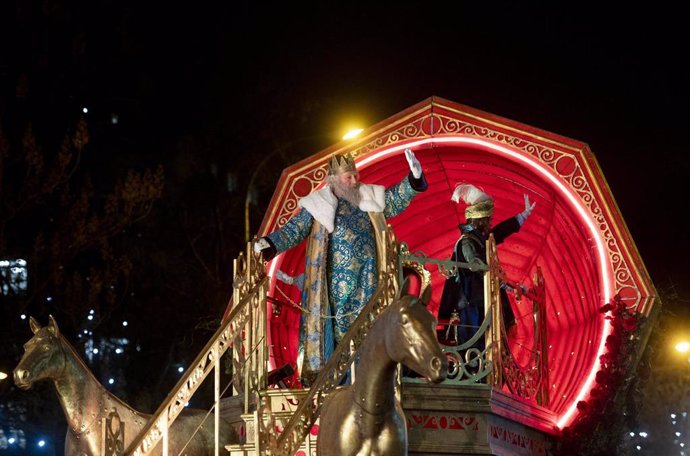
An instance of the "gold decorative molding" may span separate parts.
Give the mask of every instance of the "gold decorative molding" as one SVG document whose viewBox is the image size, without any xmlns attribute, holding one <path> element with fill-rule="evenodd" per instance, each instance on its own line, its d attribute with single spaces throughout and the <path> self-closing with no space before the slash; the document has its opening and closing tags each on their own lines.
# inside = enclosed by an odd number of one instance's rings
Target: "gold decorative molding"
<svg viewBox="0 0 690 456">
<path fill-rule="evenodd" d="M 319 163 L 312 168 L 302 168 L 289 182 L 280 206 L 272 211 L 278 214 L 273 229 L 284 225 L 298 207 L 298 200 L 319 187 L 327 174 L 328 160 L 335 154 L 348 153 L 355 157 L 363 157 L 376 150 L 398 143 L 421 138 L 463 135 L 492 141 L 531 156 L 560 178 L 578 197 L 587 209 L 603 239 L 612 272 L 614 293 L 622 294 L 630 301 L 629 308 L 645 307 L 641 291 L 633 278 L 632 268 L 638 271 L 637 266 L 629 264 L 616 236 L 621 234 L 609 218 L 618 208 L 602 207 L 605 191 L 599 188 L 599 183 L 587 180 L 594 177 L 582 149 L 564 143 L 547 140 L 532 133 L 462 112 L 457 112 L 459 118 L 435 112 L 420 116 L 418 111 L 400 120 L 391 128 L 372 133 L 364 143 L 338 149 L 328 156 L 319 158 Z M 535 138 L 531 141 L 517 135 Z"/>
</svg>

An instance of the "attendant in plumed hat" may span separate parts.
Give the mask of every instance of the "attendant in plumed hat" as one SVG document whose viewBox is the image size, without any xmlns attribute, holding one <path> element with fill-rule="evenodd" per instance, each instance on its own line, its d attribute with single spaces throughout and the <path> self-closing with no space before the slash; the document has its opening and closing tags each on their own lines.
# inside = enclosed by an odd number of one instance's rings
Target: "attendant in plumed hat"
<svg viewBox="0 0 690 456">
<path fill-rule="evenodd" d="M 264 259 L 268 259 L 307 240 L 304 282 L 302 286 L 302 305 L 305 309 L 300 322 L 298 368 L 302 383 L 309 386 L 377 288 L 378 283 L 377 242 L 376 231 L 385 229 L 387 219 L 399 214 L 409 205 L 415 195 L 426 190 L 427 185 L 420 163 L 410 148 L 404 151 L 411 172 L 397 184 L 387 189 L 382 186 L 361 183 L 354 161 L 350 156 L 334 156 L 330 163 L 326 186 L 301 199 L 298 204 L 301 209 L 280 229 L 258 240 L 253 248 L 263 253 Z"/>
<path fill-rule="evenodd" d="M 500 244 L 509 236 L 517 232 L 531 213 L 536 203 L 530 204 L 528 195 L 524 195 L 525 209 L 515 216 L 503 221 L 492 227 L 491 223 L 494 210 L 494 202 L 492 197 L 473 185 L 469 184 L 458 184 L 453 193 L 451 200 L 459 204 L 461 200 L 466 205 L 465 212 L 466 223 L 459 225 L 461 235 L 455 245 L 451 260 L 461 262 L 486 264 L 486 242 L 493 233 L 496 244 Z M 458 268 L 456 274 L 448 278 L 445 282 L 438 315 L 439 320 L 449 319 L 454 310 L 460 316 L 459 336 L 461 344 L 471 338 L 484 320 L 484 301 L 483 270 L 474 271 Z M 515 317 L 504 288 L 501 287 L 501 300 L 502 314 L 505 326 L 509 331 L 515 324 Z M 481 337 L 477 345 L 481 349 L 485 348 Z"/>
</svg>

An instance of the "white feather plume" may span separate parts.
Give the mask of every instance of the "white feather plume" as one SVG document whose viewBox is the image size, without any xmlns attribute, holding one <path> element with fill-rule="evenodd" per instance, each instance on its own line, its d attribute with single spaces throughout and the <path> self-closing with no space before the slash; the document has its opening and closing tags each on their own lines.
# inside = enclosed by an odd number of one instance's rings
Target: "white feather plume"
<svg viewBox="0 0 690 456">
<path fill-rule="evenodd" d="M 489 195 L 485 193 L 478 188 L 471 184 L 457 184 L 451 198 L 451 200 L 457 203 L 462 199 L 465 203 L 469 205 L 473 205 L 483 201 L 489 200 L 493 199 Z"/>
</svg>

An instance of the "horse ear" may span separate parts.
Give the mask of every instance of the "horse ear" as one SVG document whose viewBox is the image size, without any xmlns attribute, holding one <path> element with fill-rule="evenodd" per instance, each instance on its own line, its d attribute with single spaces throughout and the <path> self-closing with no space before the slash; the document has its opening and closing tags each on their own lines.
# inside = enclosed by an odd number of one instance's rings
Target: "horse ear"
<svg viewBox="0 0 690 456">
<path fill-rule="evenodd" d="M 421 303 L 426 307 L 429 303 L 431 298 L 431 286 L 427 286 L 424 290 L 420 299 Z"/>
<path fill-rule="evenodd" d="M 399 298 L 404 296 L 408 294 L 409 285 L 409 281 L 408 278 L 405 278 L 402 284 L 398 293 L 398 296 Z"/>
<path fill-rule="evenodd" d="M 59 335 L 59 329 L 57 324 L 55 320 L 52 315 L 49 315 L 49 324 L 48 328 L 50 332 L 52 332 L 54 336 L 58 337 Z"/>
<path fill-rule="evenodd" d="M 33 334 L 36 334 L 41 328 L 40 324 L 32 317 L 30 317 L 29 323 Z"/>
</svg>

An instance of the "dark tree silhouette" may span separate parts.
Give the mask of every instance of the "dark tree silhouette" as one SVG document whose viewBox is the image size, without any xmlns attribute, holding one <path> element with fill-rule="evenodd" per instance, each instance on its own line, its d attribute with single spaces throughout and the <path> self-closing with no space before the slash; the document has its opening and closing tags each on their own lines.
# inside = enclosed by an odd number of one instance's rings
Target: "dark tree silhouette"
<svg viewBox="0 0 690 456">
<path fill-rule="evenodd" d="M 58 319 L 68 338 L 75 340 L 87 321 L 89 314 L 99 316 L 95 323 L 108 321 L 110 316 L 118 312 L 127 294 L 132 273 L 132 257 L 123 246 L 126 230 L 147 216 L 163 191 L 163 169 L 138 171 L 131 170 L 118 180 L 110 191 L 104 192 L 96 189 L 89 175 L 79 165 L 83 154 L 88 153 L 89 138 L 86 121 L 80 118 L 73 132 L 65 137 L 57 151 L 42 147 L 29 123 L 13 142 L 13 133 L 0 128 L 0 260 L 10 264 L 20 258 L 26 265 L 27 279 L 25 283 L 18 283 L 6 266 L 0 278 L 0 331 L 4 339 L 0 347 L 0 370 L 9 374 L 21 354 L 21 343 L 29 339 L 28 325 L 24 320 L 29 314 L 45 321 L 49 313 Z M 51 423 L 63 421 L 51 388 L 42 385 L 33 393 L 19 392 L 10 385 L 12 379 L 6 379 L 0 386 L 0 425 L 7 430 L 27 428 L 45 432 L 57 429 Z"/>
</svg>

